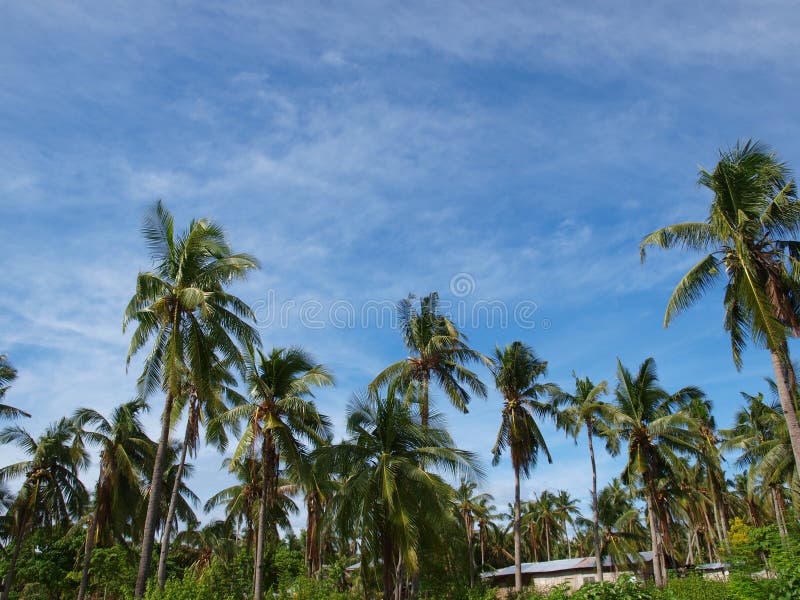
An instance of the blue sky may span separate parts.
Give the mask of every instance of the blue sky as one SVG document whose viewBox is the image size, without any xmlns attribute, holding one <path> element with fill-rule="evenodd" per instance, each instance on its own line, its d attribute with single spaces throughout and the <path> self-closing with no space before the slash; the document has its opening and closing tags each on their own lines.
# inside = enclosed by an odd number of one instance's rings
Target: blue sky
<svg viewBox="0 0 800 600">
<path fill-rule="evenodd" d="M 719 425 L 728 425 L 744 391 L 759 392 L 771 367 L 764 351 L 747 352 L 743 372 L 735 372 L 723 328 L 719 290 L 665 331 L 661 325 L 666 299 L 693 256 L 656 253 L 641 267 L 637 247 L 643 235 L 665 223 L 703 218 L 710 196 L 696 186 L 697 166 L 714 166 L 718 149 L 750 136 L 769 143 L 792 165 L 800 165 L 798 10 L 790 2 L 620 3 L 347 3 L 226 3 L 215 6 L 142 1 L 135 3 L 7 3 L 0 8 L 0 219 L 0 352 L 9 354 L 21 374 L 7 400 L 35 415 L 24 424 L 37 433 L 46 423 L 83 405 L 106 411 L 133 396 L 137 365 L 126 374 L 121 316 L 138 272 L 150 266 L 139 228 L 143 212 L 160 197 L 182 222 L 205 215 L 225 225 L 235 249 L 257 255 L 264 268 L 233 291 L 254 305 L 295 302 L 286 324 L 260 322 L 265 346 L 301 344 L 337 373 L 338 387 L 317 396 L 342 435 L 344 410 L 352 391 L 364 387 L 383 366 L 405 356 L 398 332 L 387 325 L 336 327 L 330 312 L 439 290 L 444 300 L 460 301 L 469 313 L 478 301 L 533 308 L 526 326 L 464 322 L 472 345 L 483 352 L 520 338 L 550 362 L 549 379 L 567 386 L 571 372 L 613 382 L 616 357 L 632 368 L 653 355 L 667 389 L 699 384 L 714 402 Z M 478 452 L 487 463 L 487 488 L 502 507 L 512 496 L 511 466 L 488 467 L 501 401 L 493 391 L 460 416 L 438 398 L 458 445 Z M 547 424 L 544 429 L 556 463 L 539 467 L 522 489 L 525 496 L 546 488 L 566 488 L 585 501 L 590 482 L 586 452 Z M 204 500 L 228 481 L 219 454 L 203 449 L 191 484 Z M 298 307 L 318 302 L 323 327 L 309 327 Z M 619 474 L 621 463 L 601 454 L 600 479 Z M 154 436 L 160 399 L 155 397 L 148 423 Z M 454 295 L 453 277 L 469 284 L 466 295 Z M 3 464 L 17 457 L 12 448 L 2 448 Z"/>
</svg>

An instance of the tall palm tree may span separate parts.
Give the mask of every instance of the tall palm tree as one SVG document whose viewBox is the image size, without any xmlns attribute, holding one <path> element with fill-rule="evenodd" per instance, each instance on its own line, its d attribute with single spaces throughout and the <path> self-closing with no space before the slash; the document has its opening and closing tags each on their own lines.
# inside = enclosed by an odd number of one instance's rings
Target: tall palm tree
<svg viewBox="0 0 800 600">
<path fill-rule="evenodd" d="M 90 444 L 100 446 L 99 477 L 95 488 L 94 509 L 89 518 L 78 600 L 84 600 L 88 584 L 90 562 L 93 549 L 98 540 L 110 545 L 112 538 L 120 533 L 120 524 L 127 524 L 131 517 L 131 507 L 139 502 L 142 494 L 141 482 L 146 476 L 146 466 L 151 463 L 156 446 L 147 436 L 139 416 L 147 407 L 143 399 L 138 399 L 118 406 L 114 409 L 108 419 L 95 410 L 87 408 L 78 409 L 73 417 L 76 427 L 81 429 L 79 434 Z"/>
<path fill-rule="evenodd" d="M 800 336 L 798 313 L 798 277 L 800 262 L 800 242 L 793 239 L 800 231 L 800 203 L 797 198 L 797 188 L 788 168 L 767 146 L 747 140 L 720 154 L 720 159 L 713 171 L 700 170 L 699 183 L 714 194 L 706 221 L 681 223 L 663 228 L 645 237 L 641 245 L 642 259 L 648 246 L 667 248 L 677 247 L 707 253 L 678 283 L 667 306 L 664 322 L 668 326 L 673 317 L 696 301 L 719 280 L 726 281 L 724 299 L 725 312 L 724 327 L 730 333 L 734 363 L 739 369 L 742 364 L 742 353 L 748 338 L 769 350 L 796 463 L 800 465 L 800 429 L 794 401 L 795 373 L 790 361 L 787 335 Z"/>
<path fill-rule="evenodd" d="M 722 466 L 722 456 L 719 445 L 720 441 L 717 435 L 717 429 L 715 420 L 712 414 L 712 405 L 710 399 L 694 398 L 686 405 L 686 409 L 696 428 L 700 441 L 700 453 L 699 457 L 703 466 L 705 484 L 708 490 L 714 517 L 715 526 L 718 531 L 719 537 L 727 548 L 729 541 L 727 517 L 727 508 L 724 500 L 725 476 Z"/>
<path fill-rule="evenodd" d="M 484 493 L 475 493 L 478 483 L 462 478 L 459 485 L 455 490 L 455 498 L 456 508 L 464 526 L 467 544 L 470 582 L 470 586 L 474 587 L 475 563 L 473 549 L 473 543 L 475 522 L 476 518 L 484 508 L 487 502 L 492 500 L 492 496 Z"/>
<path fill-rule="evenodd" d="M 328 418 L 319 413 L 313 400 L 312 388 L 333 385 L 333 376 L 325 366 L 315 363 L 312 357 L 300 348 L 295 347 L 287 349 L 274 348 L 269 355 L 251 348 L 247 357 L 247 381 L 250 393 L 250 401 L 232 408 L 219 418 L 226 424 L 234 424 L 244 420 L 246 426 L 233 456 L 234 462 L 244 458 L 256 448 L 260 448 L 261 470 L 261 498 L 257 530 L 256 551 L 254 559 L 254 599 L 260 600 L 263 593 L 263 564 L 268 516 L 273 509 L 277 495 L 278 476 L 281 458 L 289 467 L 298 468 L 307 458 L 306 442 L 321 443 L 330 437 L 330 424 Z"/>
<path fill-rule="evenodd" d="M 577 500 L 566 490 L 559 490 L 555 497 L 555 513 L 561 524 L 564 536 L 567 546 L 568 557 L 572 559 L 572 551 L 569 531 L 567 526 L 571 525 L 574 526 L 576 518 L 580 517 L 580 511 Z"/>
<path fill-rule="evenodd" d="M 188 371 L 200 397 L 209 397 L 212 391 L 215 352 L 219 352 L 225 359 L 240 363 L 238 344 L 256 344 L 260 338 L 248 321 L 253 319 L 253 313 L 246 304 L 225 290 L 232 281 L 243 278 L 259 264 L 247 254 L 233 254 L 222 229 L 208 220 L 192 221 L 186 231 L 179 235 L 175 234 L 173 217 L 159 200 L 145 219 L 142 230 L 152 255 L 155 270 L 139 273 L 134 294 L 125 311 L 123 322 L 123 332 L 132 321 L 137 323 L 128 351 L 128 361 L 152 340 L 152 346 L 144 362 L 144 369 L 139 381 L 143 397 L 161 388 L 166 395 L 161 420 L 161 428 L 151 481 L 162 482 L 169 442 L 173 404 L 179 394 Z M 160 485 L 154 485 L 149 499 L 144 527 L 140 561 L 134 597 L 142 598 L 149 573 L 155 533 L 159 521 L 162 492 Z"/>
<path fill-rule="evenodd" d="M 615 478 L 598 493 L 598 519 L 600 526 L 600 542 L 601 556 L 607 556 L 611 558 L 612 564 L 619 566 L 626 565 L 630 562 L 631 556 L 636 556 L 643 547 L 647 536 L 647 530 L 641 523 L 639 510 L 635 507 L 630 494 L 619 479 Z M 580 518 L 578 522 L 587 525 L 587 520 Z"/>
<path fill-rule="evenodd" d="M 547 363 L 536 356 L 532 348 L 518 340 L 502 349 L 497 346 L 491 369 L 497 388 L 503 396 L 504 402 L 501 414 L 501 424 L 493 450 L 493 465 L 498 464 L 503 451 L 509 448 L 515 481 L 514 511 L 513 522 L 515 573 L 515 589 L 519 593 L 522 588 L 521 565 L 520 517 L 520 474 L 529 477 L 531 468 L 538 463 L 539 451 L 544 452 L 550 463 L 552 459 L 536 419 L 553 415 L 552 405 L 540 399 L 543 395 L 557 393 L 555 385 L 537 383 L 537 379 L 546 373 Z"/>
<path fill-rule="evenodd" d="M 8 565 L 1 600 L 8 600 L 13 583 L 16 565 L 25 536 L 31 528 L 51 528 L 55 526 L 64 526 L 81 514 L 88 501 L 88 495 L 78 476 L 79 469 L 86 467 L 90 460 L 73 421 L 63 418 L 49 426 L 39 438 L 34 438 L 23 428 L 16 426 L 3 429 L 0 433 L 0 444 L 14 443 L 28 455 L 27 459 L 0 469 L 0 483 L 22 476 L 23 480 L 21 489 L 9 510 L 13 518 L 12 533 L 14 548 Z"/>
<path fill-rule="evenodd" d="M 551 548 L 552 534 L 559 529 L 559 517 L 557 510 L 556 496 L 551 492 L 546 490 L 537 496 L 535 495 L 532 504 L 532 509 L 529 514 L 534 518 L 537 528 L 544 532 L 545 538 L 545 548 L 548 561 L 552 560 Z"/>
<path fill-rule="evenodd" d="M 490 494 L 482 494 L 475 506 L 473 506 L 473 510 L 475 517 L 475 523 L 477 524 L 480 550 L 480 563 L 481 571 L 483 571 L 486 560 L 488 541 L 488 531 L 494 517 L 496 517 L 495 512 L 496 508 L 492 503 L 494 499 Z"/>
<path fill-rule="evenodd" d="M 7 392 L 10 388 L 10 384 L 17 378 L 17 371 L 8 360 L 7 355 L 0 355 L 0 402 L 4 399 Z M 6 404 L 0 404 L 0 418 L 16 418 L 21 416 L 30 417 L 30 414 L 22 410 Z"/>
<path fill-rule="evenodd" d="M 188 379 L 173 406 L 172 422 L 177 421 L 184 408 L 187 409 L 185 434 L 171 492 L 163 529 L 157 576 L 160 589 L 164 589 L 167 573 L 166 571 L 172 525 L 179 500 L 179 492 L 182 481 L 187 455 L 196 456 L 201 426 L 205 424 L 205 435 L 206 443 L 215 447 L 222 453 L 228 445 L 227 433 L 218 418 L 230 406 L 241 404 L 245 401 L 234 388 L 236 380 L 227 367 L 226 361 L 215 360 L 211 376 L 211 393 L 207 396 L 201 396 L 198 392 L 198 386 L 192 383 L 191 374 L 187 374 Z"/>
<path fill-rule="evenodd" d="M 648 358 L 641 364 L 635 376 L 618 360 L 616 396 L 615 433 L 627 442 L 628 450 L 627 462 L 622 475 L 622 481 L 629 486 L 639 479 L 643 482 L 652 543 L 655 584 L 662 588 L 666 583 L 666 572 L 663 535 L 659 518 L 660 508 L 657 503 L 657 493 L 658 479 L 670 473 L 670 466 L 677 462 L 676 454 L 697 455 L 699 442 L 696 430 L 691 427 L 692 419 L 682 407 L 693 398 L 703 398 L 703 392 L 695 387 L 686 387 L 671 395 L 659 385 L 654 359 Z"/>
<path fill-rule="evenodd" d="M 477 375 L 465 365 L 486 360 L 481 354 L 468 346 L 466 338 L 447 317 L 439 313 L 439 294 L 434 292 L 420 299 L 419 308 L 415 306 L 413 295 L 398 303 L 398 317 L 404 343 L 412 356 L 390 365 L 379 374 L 370 385 L 370 390 L 373 394 L 382 386 L 397 379 L 402 388 L 408 388 L 420 404 L 420 417 L 423 426 L 427 426 L 430 411 L 429 400 L 429 390 L 431 379 L 441 387 L 453 405 L 459 410 L 466 412 L 471 396 L 486 397 L 486 388 Z"/>
<path fill-rule="evenodd" d="M 596 385 L 588 378 L 579 378 L 573 373 L 575 381 L 575 393 L 560 391 L 553 400 L 557 410 L 557 425 L 563 428 L 576 442 L 581 430 L 585 428 L 587 437 L 592 473 L 592 503 L 595 564 L 597 581 L 603 582 L 602 558 L 599 525 L 597 489 L 597 473 L 593 441 L 596 436 L 605 441 L 607 451 L 613 455 L 619 454 L 618 440 L 609 424 L 613 419 L 614 407 L 601 399 L 608 391 L 607 382 L 603 381 Z"/>
<path fill-rule="evenodd" d="M 323 518 L 327 504 L 338 486 L 338 481 L 327 472 L 320 463 L 311 458 L 296 465 L 292 465 L 289 475 L 289 479 L 294 480 L 305 496 L 306 514 L 306 536 L 305 559 L 308 577 L 320 576 L 322 564 L 322 555 L 324 543 L 323 524 Z M 332 437 L 317 444 L 312 453 L 317 453 L 332 443 Z"/>
<path fill-rule="evenodd" d="M 456 448 L 439 415 L 430 413 L 428 427 L 422 427 L 413 411 L 394 391 L 394 386 L 390 386 L 384 399 L 372 394 L 365 397 L 355 397 L 348 406 L 347 430 L 350 438 L 321 452 L 319 459 L 324 461 L 328 469 L 342 477 L 342 485 L 331 500 L 330 511 L 337 529 L 350 539 L 362 539 L 361 558 L 364 565 L 369 554 L 379 557 L 382 563 L 384 600 L 390 600 L 395 593 L 396 573 L 401 568 L 412 574 L 418 569 L 417 554 L 426 520 L 445 518 L 450 506 L 451 488 L 435 470 L 454 476 L 464 475 L 473 478 L 482 476 L 474 454 Z"/>
</svg>

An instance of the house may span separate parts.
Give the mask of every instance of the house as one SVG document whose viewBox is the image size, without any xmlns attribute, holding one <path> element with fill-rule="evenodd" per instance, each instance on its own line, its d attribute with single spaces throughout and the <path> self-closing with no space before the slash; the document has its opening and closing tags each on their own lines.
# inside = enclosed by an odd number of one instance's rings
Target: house
<svg viewBox="0 0 800 600">
<path fill-rule="evenodd" d="M 730 564 L 721 562 L 715 562 L 713 563 L 701 564 L 694 567 L 694 571 L 701 573 L 704 578 L 716 580 L 727 581 L 729 573 Z"/>
<path fill-rule="evenodd" d="M 586 583 L 594 582 L 596 577 L 595 557 L 584 557 L 532 563 L 522 563 L 522 580 L 524 586 L 532 586 L 544 590 L 563 584 L 568 584 L 572 590 L 576 590 Z M 632 556 L 630 564 L 617 567 L 609 557 L 605 557 L 603 561 L 604 580 L 615 581 L 621 574 L 636 575 L 647 579 L 652 573 L 652 552 L 640 552 L 638 559 Z M 481 574 L 481 578 L 492 585 L 510 588 L 514 586 L 515 569 L 513 565 L 501 569 Z"/>
</svg>

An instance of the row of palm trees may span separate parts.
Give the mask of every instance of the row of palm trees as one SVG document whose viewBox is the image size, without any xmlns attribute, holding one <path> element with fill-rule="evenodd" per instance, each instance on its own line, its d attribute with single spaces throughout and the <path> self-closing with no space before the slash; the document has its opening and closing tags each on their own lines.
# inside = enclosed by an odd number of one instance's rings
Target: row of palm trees
<svg viewBox="0 0 800 600">
<path fill-rule="evenodd" d="M 442 516 L 451 513 L 456 492 L 443 476 L 481 478 L 482 471 L 474 456 L 455 447 L 440 415 L 431 408 L 431 386 L 438 387 L 456 408 L 465 412 L 471 399 L 488 395 L 474 367 L 487 366 L 503 399 L 500 428 L 493 450 L 495 464 L 508 452 L 516 481 L 512 525 L 517 588 L 521 587 L 522 528 L 521 477 L 528 477 L 540 458 L 552 459 L 540 427 L 542 419 L 552 419 L 571 436 L 586 435 L 592 472 L 592 543 L 600 579 L 603 550 L 620 541 L 616 525 L 602 522 L 602 496 L 597 489 L 594 441 L 601 441 L 612 454 L 627 451 L 621 482 L 645 501 L 657 585 L 665 585 L 668 561 L 674 557 L 676 523 L 692 526 L 686 546 L 697 549 L 702 537 L 710 554 L 726 544 L 730 505 L 710 403 L 696 386 L 669 392 L 660 386 L 652 358 L 632 373 L 619 362 L 612 402 L 602 400 L 609 386 L 576 376 L 574 392 L 543 381 L 547 366 L 523 341 L 514 342 L 486 356 L 470 347 L 466 338 L 439 309 L 437 293 L 399 303 L 401 331 L 409 356 L 383 369 L 348 409 L 348 438 L 334 445 L 329 420 L 317 410 L 312 390 L 334 384 L 331 372 L 298 347 L 263 352 L 250 307 L 227 289 L 259 267 L 255 258 L 232 250 L 220 226 L 202 218 L 177 234 L 172 216 L 159 201 L 145 219 L 143 233 L 152 254 L 153 268 L 137 276 L 136 289 L 124 313 L 123 329 L 133 328 L 127 363 L 143 354 L 138 401 L 118 408 L 109 419 L 88 410 L 56 424 L 37 440 L 15 426 L 3 432 L 1 441 L 18 443 L 33 459 L 4 469 L 2 479 L 23 478 L 23 485 L 9 512 L 17 553 L 25 531 L 77 518 L 89 498 L 77 475 L 87 462 L 86 443 L 99 445 L 101 469 L 88 522 L 81 597 L 85 594 L 92 549 L 119 520 L 132 530 L 139 514 L 114 503 L 116 490 L 138 487 L 144 506 L 138 535 L 141 551 L 134 596 L 143 597 L 158 532 L 162 533 L 156 581 L 163 589 L 173 531 L 190 492 L 183 482 L 200 439 L 224 451 L 230 437 L 238 441 L 227 464 L 240 483 L 212 499 L 247 527 L 247 539 L 253 541 L 253 597 L 263 596 L 265 550 L 275 540 L 293 492 L 304 491 L 310 535 L 306 551 L 312 573 L 321 566 L 321 532 L 334 531 L 359 551 L 365 578 L 369 558 L 381 566 L 384 598 L 417 593 L 421 568 L 438 540 L 444 544 Z M 759 407 L 754 432 L 725 436 L 725 445 L 741 449 L 750 491 L 760 484 L 770 487 L 776 518 L 785 520 L 781 494 L 796 472 L 800 443 L 796 411 L 796 384 L 787 339 L 799 332 L 796 296 L 800 205 L 788 170 L 766 147 L 748 142 L 722 154 L 714 171 L 701 171 L 700 182 L 715 194 L 707 221 L 670 226 L 645 237 L 641 247 L 686 248 L 710 253 L 679 282 L 669 302 L 664 324 L 706 292 L 716 278 L 725 278 L 725 320 L 737 368 L 747 339 L 771 352 L 779 406 Z M 159 437 L 153 444 L 144 436 L 137 418 L 155 393 L 164 396 Z M 555 521 L 546 495 L 535 528 L 544 531 L 547 557 Z M 172 444 L 169 434 L 182 415 L 187 422 L 182 444 Z M 470 547 L 472 512 L 462 505 L 455 522 L 464 523 Z M 13 374 L 4 362 L 0 372 L 3 395 Z M 8 598 L 15 559 L 12 555 L 3 593 Z M 3 416 L 24 416 L 20 411 L 1 405 Z"/>
<path fill-rule="evenodd" d="M 294 505 L 288 494 L 303 491 L 307 506 L 306 557 L 311 575 L 320 572 L 324 539 L 354 540 L 365 572 L 369 556 L 381 564 L 385 594 L 391 598 L 420 567 L 419 552 L 423 538 L 444 533 L 440 523 L 448 515 L 465 533 L 470 577 L 474 579 L 475 541 L 480 550 L 480 564 L 498 566 L 509 557 L 507 530 L 498 536 L 498 518 L 490 496 L 476 492 L 480 471 L 474 456 L 455 448 L 439 414 L 429 412 L 428 427 L 422 427 L 419 404 L 407 402 L 392 385 L 381 394 L 354 398 L 348 413 L 348 440 L 332 445 L 328 434 L 313 429 L 314 451 L 301 447 L 297 437 L 309 423 L 329 429 L 308 398 L 314 384 L 329 384 L 331 376 L 298 348 L 258 355 L 251 374 L 273 392 L 273 403 L 235 403 L 216 420 L 244 420 L 247 425 L 229 463 L 240 483 L 218 493 L 205 506 L 225 506 L 227 526 L 244 524 L 246 543 L 254 545 L 263 571 L 263 545 L 277 540 L 277 527 L 288 527 L 288 516 Z M 544 491 L 531 501 L 512 504 L 509 518 L 515 553 L 526 543 L 527 558 L 537 561 L 591 549 L 621 565 L 649 539 L 662 562 L 679 554 L 676 535 L 687 534 L 682 553 L 689 564 L 703 555 L 709 560 L 718 558 L 727 541 L 726 522 L 735 513 L 755 525 L 774 519 L 786 534 L 786 491 L 797 476 L 779 405 L 765 403 L 762 395 L 749 396 L 732 429 L 718 432 L 701 391 L 689 387 L 671 395 L 659 388 L 653 361 L 648 359 L 634 375 L 620 364 L 613 403 L 602 400 L 609 386 L 576 377 L 574 393 L 565 392 L 554 385 L 535 382 L 546 371 L 527 346 L 515 342 L 491 360 L 498 388 L 513 399 L 509 386 L 522 361 L 535 376 L 524 380 L 526 394 L 522 416 L 505 410 L 499 440 L 508 439 L 511 448 L 520 442 L 510 435 L 516 422 L 539 430 L 530 405 L 574 436 L 587 424 L 587 438 L 601 438 L 613 454 L 624 441 L 630 450 L 623 477 L 593 496 L 593 519 L 583 519 L 569 493 Z M 138 418 L 147 406 L 140 399 L 117 407 L 108 418 L 90 409 L 78 409 L 71 419 L 61 419 L 36 441 L 20 427 L 6 428 L 0 441 L 18 443 L 31 458 L 3 470 L 4 477 L 25 476 L 13 512 L 11 573 L 25 533 L 35 527 L 52 527 L 84 518 L 87 534 L 79 598 L 86 594 L 91 553 L 95 541 L 106 546 L 118 537 L 137 538 L 151 486 L 143 485 L 156 454 L 156 443 L 148 439 Z M 263 430 L 255 447 L 253 426 L 272 421 L 277 448 L 296 448 L 287 455 L 264 493 Z M 84 516 L 89 497 L 77 474 L 87 465 L 87 444 L 100 447 L 100 473 L 95 489 L 93 510 Z M 720 448 L 740 449 L 744 494 L 731 489 L 720 468 Z M 177 513 L 190 527 L 175 540 L 197 544 L 196 519 L 185 501 Z M 642 526 L 635 498 L 648 496 L 649 537 Z M 174 474 L 186 469 L 185 454 L 174 447 L 168 461 Z M 472 476 L 454 489 L 436 471 Z M 527 454 L 528 466 L 547 446 L 540 435 L 527 437 L 542 447 Z M 231 543 L 231 537 L 217 536 L 223 524 L 215 523 L 206 533 Z M 266 406 L 272 411 L 263 421 L 252 416 Z M 768 491 L 771 508 L 765 506 L 758 488 Z M 502 553 L 485 560 L 492 546 Z M 192 493 L 179 485 L 182 498 Z M 747 498 L 746 512 L 738 498 Z M 164 481 L 175 486 L 178 476 Z M 166 519 L 158 527 L 167 532 Z"/>
</svg>

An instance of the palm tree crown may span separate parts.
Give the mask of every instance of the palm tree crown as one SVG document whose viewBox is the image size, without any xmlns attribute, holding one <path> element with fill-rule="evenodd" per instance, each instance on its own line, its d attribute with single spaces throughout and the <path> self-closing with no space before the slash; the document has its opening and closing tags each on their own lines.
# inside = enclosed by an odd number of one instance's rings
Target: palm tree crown
<svg viewBox="0 0 800 600">
<path fill-rule="evenodd" d="M 414 296 L 409 296 L 398 304 L 399 321 L 404 343 L 411 354 L 408 358 L 391 365 L 378 375 L 369 386 L 373 393 L 380 387 L 396 379 L 400 382 L 402 388 L 408 387 L 410 395 L 415 396 L 420 405 L 420 413 L 423 426 L 427 423 L 429 411 L 429 384 L 432 379 L 445 393 L 453 405 L 462 412 L 466 412 L 472 394 L 481 397 L 486 397 L 486 388 L 475 373 L 464 365 L 485 360 L 481 354 L 468 346 L 466 338 L 447 317 L 440 313 L 438 293 L 434 292 L 420 300 L 419 308 L 415 307 Z M 412 390 L 411 384 L 416 386 L 417 390 Z"/>
</svg>

